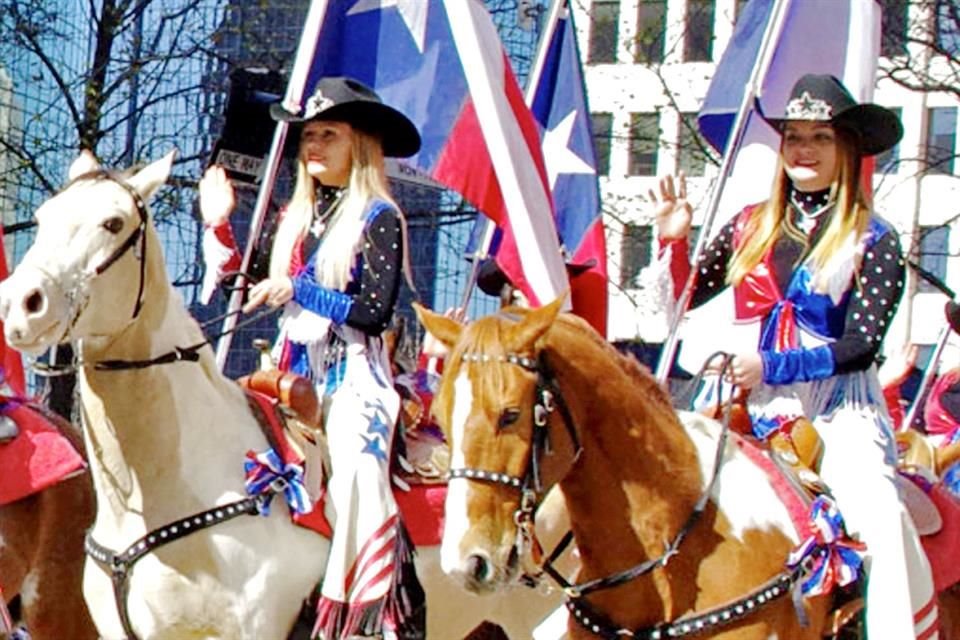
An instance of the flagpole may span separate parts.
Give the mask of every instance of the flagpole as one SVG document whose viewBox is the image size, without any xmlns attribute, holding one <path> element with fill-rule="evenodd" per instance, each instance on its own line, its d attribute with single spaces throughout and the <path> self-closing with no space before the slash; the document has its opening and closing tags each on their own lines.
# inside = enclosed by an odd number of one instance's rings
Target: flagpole
<svg viewBox="0 0 960 640">
<path fill-rule="evenodd" d="M 460 308 L 466 313 L 472 294 L 477 282 L 479 267 L 481 261 L 490 257 L 490 249 L 496 229 L 496 225 L 488 218 L 479 212 L 476 214 L 480 216 L 484 224 L 484 230 L 483 235 L 477 247 L 472 256 L 472 262 L 471 269 L 460 304 Z"/>
<path fill-rule="evenodd" d="M 546 23 L 541 31 L 534 60 L 528 75 L 525 96 L 525 103 L 532 108 L 535 96 L 551 41 L 562 11 L 565 7 L 567 0 L 552 0 Z"/>
<path fill-rule="evenodd" d="M 723 190 L 730 173 L 745 130 L 745 124 L 762 87 L 762 82 L 771 63 L 776 43 L 780 37 L 791 0 L 777 0 L 765 29 L 756 64 L 747 83 L 723 156 L 717 181 L 714 185 L 691 261 L 694 268 L 707 245 L 712 225 L 718 210 Z M 685 283 L 670 320 L 670 328 L 662 349 L 655 374 L 658 381 L 663 383 L 667 381 L 677 347 L 679 328 L 690 301 L 696 276 L 695 267 Z"/>
<path fill-rule="evenodd" d="M 326 13 L 328 0 L 312 0 L 306 19 L 283 101 L 284 106 L 291 111 L 298 111 L 300 106 L 316 48 L 322 23 Z M 245 274 L 252 259 L 253 250 L 261 233 L 282 157 L 288 126 L 287 122 L 277 122 L 265 165 L 260 187 L 252 215 L 240 271 Z M 242 302 L 246 282 L 244 276 L 239 274 L 237 285 L 230 294 L 221 337 L 216 347 L 216 361 L 221 372 L 225 366 Z"/>
</svg>

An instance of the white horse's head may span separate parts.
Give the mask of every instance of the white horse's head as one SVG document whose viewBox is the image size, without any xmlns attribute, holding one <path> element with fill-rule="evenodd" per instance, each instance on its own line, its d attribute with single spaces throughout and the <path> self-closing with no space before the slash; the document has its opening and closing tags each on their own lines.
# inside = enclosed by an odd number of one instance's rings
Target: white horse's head
<svg viewBox="0 0 960 640">
<path fill-rule="evenodd" d="M 144 294 L 145 275 L 143 254 L 152 231 L 146 204 L 157 189 L 168 178 L 175 152 L 130 175 L 121 175 L 104 171 L 89 152 L 84 151 L 71 165 L 67 187 L 47 201 L 36 211 L 37 231 L 35 241 L 12 275 L 0 285 L 0 311 L 8 344 L 22 352 L 37 353 L 68 339 L 113 335 L 138 315 Z"/>
</svg>

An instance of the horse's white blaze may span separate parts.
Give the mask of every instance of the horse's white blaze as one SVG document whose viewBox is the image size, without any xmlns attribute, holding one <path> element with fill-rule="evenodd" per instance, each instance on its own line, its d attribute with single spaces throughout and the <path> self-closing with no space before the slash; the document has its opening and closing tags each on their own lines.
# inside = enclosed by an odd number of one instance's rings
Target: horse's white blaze
<svg viewBox="0 0 960 640">
<path fill-rule="evenodd" d="M 38 597 L 38 585 L 39 579 L 37 573 L 34 571 L 30 571 L 24 578 L 20 591 L 20 595 L 22 602 L 22 606 L 29 608 Z"/>
<path fill-rule="evenodd" d="M 729 439 L 715 491 L 717 504 L 729 521 L 734 535 L 742 540 L 744 532 L 749 529 L 779 529 L 796 544 L 800 541 L 789 512 L 772 486 L 765 472 L 752 461 Z M 709 482 L 712 475 L 720 426 L 718 422 L 695 413 L 678 412 L 681 421 L 695 445 L 705 484 Z"/>
<path fill-rule="evenodd" d="M 441 549 L 441 567 L 446 574 L 454 574 L 460 570 L 462 557 L 460 545 L 470 526 L 467 510 L 469 483 L 466 479 L 456 479 L 449 482 L 445 508 L 445 520 L 443 538 Z M 465 456 L 463 446 L 467 419 L 473 406 L 472 385 L 467 372 L 461 371 L 454 384 L 454 399 L 451 429 L 451 442 L 455 445 L 451 451 L 450 468 L 460 468 L 466 466 Z"/>
</svg>

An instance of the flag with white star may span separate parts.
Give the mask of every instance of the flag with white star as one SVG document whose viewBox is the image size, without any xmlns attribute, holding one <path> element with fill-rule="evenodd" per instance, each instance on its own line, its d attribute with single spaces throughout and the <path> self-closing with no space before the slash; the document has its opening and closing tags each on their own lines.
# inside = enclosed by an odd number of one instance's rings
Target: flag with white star
<svg viewBox="0 0 960 640">
<path fill-rule="evenodd" d="M 604 336 L 607 323 L 607 261 L 591 122 L 575 30 L 568 0 L 555 0 L 556 5 L 541 35 L 541 45 L 533 69 L 527 94 L 534 116 L 541 126 L 543 153 L 555 208 L 556 222 L 570 277 L 573 311 L 583 317 Z"/>
</svg>

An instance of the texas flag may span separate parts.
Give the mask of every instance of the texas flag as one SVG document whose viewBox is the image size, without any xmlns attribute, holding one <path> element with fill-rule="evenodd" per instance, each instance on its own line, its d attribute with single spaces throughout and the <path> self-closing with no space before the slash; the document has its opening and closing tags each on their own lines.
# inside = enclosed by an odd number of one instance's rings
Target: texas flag
<svg viewBox="0 0 960 640">
<path fill-rule="evenodd" d="M 334 0 L 326 5 L 304 93 L 308 97 L 316 80 L 323 76 L 348 75 L 374 88 L 386 103 L 406 114 L 421 131 L 423 149 L 406 163 L 458 192 L 500 226 L 512 231 L 499 248 L 498 258 L 506 274 L 534 305 L 550 302 L 569 288 L 542 157 L 537 125 L 525 103 L 492 20 L 481 0 Z"/>
<path fill-rule="evenodd" d="M 531 73 L 527 95 L 533 113 L 543 130 L 542 143 L 548 178 L 554 202 L 557 227 L 571 282 L 573 311 L 588 321 L 603 336 L 607 332 L 607 271 L 605 236 L 602 221 L 592 130 L 575 30 L 568 0 L 555 0 L 542 35 L 540 50 Z"/>
</svg>

